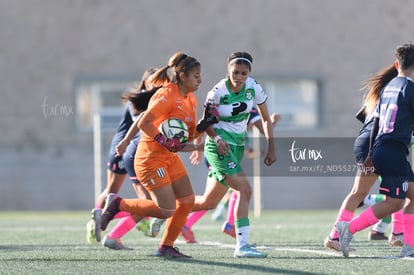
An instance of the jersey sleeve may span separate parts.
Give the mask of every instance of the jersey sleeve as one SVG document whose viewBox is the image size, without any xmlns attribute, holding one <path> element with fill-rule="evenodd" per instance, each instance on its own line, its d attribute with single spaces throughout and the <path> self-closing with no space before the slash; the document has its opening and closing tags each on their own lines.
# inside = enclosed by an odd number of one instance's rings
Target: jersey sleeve
<svg viewBox="0 0 414 275">
<path fill-rule="evenodd" d="M 156 117 L 163 117 L 167 115 L 172 109 L 174 105 L 174 100 L 171 99 L 171 97 L 168 97 L 169 90 L 165 88 L 161 88 L 158 92 L 154 94 L 149 103 L 147 111 L 154 115 Z"/>
<path fill-rule="evenodd" d="M 204 103 L 204 107 L 209 101 L 211 103 L 220 104 L 220 95 L 217 93 L 216 92 L 219 88 L 219 86 L 217 84 L 214 88 L 207 93 L 206 100 Z"/>
<path fill-rule="evenodd" d="M 413 97 L 414 91 L 414 82 L 410 80 L 408 80 L 407 86 L 407 90 L 410 92 L 407 94 L 410 94 L 410 102 L 412 110 L 414 110 L 414 95 Z"/>
<path fill-rule="evenodd" d="M 256 108 L 253 107 L 250 113 L 248 121 L 248 124 L 253 124 L 257 121 L 261 119 L 261 118 Z"/>
<path fill-rule="evenodd" d="M 255 104 L 259 104 L 258 105 L 265 103 L 267 99 L 267 94 L 259 83 L 256 82 L 258 81 L 254 81 L 255 98 L 254 100 Z"/>
</svg>

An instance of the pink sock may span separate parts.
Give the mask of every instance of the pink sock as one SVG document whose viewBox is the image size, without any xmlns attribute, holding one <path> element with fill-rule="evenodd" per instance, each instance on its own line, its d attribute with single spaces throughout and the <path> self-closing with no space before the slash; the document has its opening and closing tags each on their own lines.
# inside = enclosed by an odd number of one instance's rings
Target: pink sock
<svg viewBox="0 0 414 275">
<path fill-rule="evenodd" d="M 403 214 L 403 219 L 404 237 L 404 244 L 412 246 L 414 246 L 414 214 Z"/>
<path fill-rule="evenodd" d="M 359 215 L 350 221 L 349 227 L 349 231 L 353 234 L 362 230 L 378 222 L 379 220 L 375 215 L 371 207 L 369 207 Z"/>
<path fill-rule="evenodd" d="M 233 226 L 234 226 L 234 210 L 237 199 L 237 193 L 233 191 L 229 199 L 228 206 L 228 211 L 227 215 L 226 222 L 227 223 Z"/>
<path fill-rule="evenodd" d="M 201 211 L 196 211 L 189 214 L 187 218 L 186 224 L 184 225 L 188 228 L 186 229 L 191 229 L 194 224 L 209 211 L 207 210 L 199 210 Z"/>
<path fill-rule="evenodd" d="M 348 222 L 353 219 L 354 213 L 346 209 L 340 209 L 336 220 L 334 224 L 338 223 L 336 222 L 344 221 Z M 329 235 L 331 239 L 334 239 L 338 238 L 338 234 L 335 228 L 335 226 L 333 226 Z"/>
<path fill-rule="evenodd" d="M 121 211 L 119 212 L 115 215 L 113 219 L 118 219 L 130 216 L 132 215 L 128 212 L 124 211 Z"/>
<path fill-rule="evenodd" d="M 393 213 L 391 217 L 392 217 L 392 233 L 394 234 L 398 234 L 403 233 L 404 229 L 403 216 L 403 209 Z"/>
<path fill-rule="evenodd" d="M 108 235 L 108 237 L 117 239 L 122 237 L 127 233 L 133 228 L 135 227 L 136 223 L 132 216 L 127 216 L 120 219 L 120 220 L 113 228 Z"/>
</svg>

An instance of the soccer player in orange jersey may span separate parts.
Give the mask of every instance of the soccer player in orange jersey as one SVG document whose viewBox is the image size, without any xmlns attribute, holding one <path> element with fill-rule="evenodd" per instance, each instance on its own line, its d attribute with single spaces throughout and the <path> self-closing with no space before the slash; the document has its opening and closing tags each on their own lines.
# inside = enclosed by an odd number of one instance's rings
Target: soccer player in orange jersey
<svg viewBox="0 0 414 275">
<path fill-rule="evenodd" d="M 189 141 L 193 140 L 212 124 L 217 122 L 214 106 L 206 105 L 204 116 L 197 125 L 196 120 L 197 99 L 193 94 L 198 88 L 201 82 L 201 64 L 194 58 L 182 53 L 176 53 L 170 59 L 167 65 L 160 69 L 151 76 L 151 81 L 157 86 L 163 86 L 152 96 L 147 110 L 138 122 L 138 126 L 143 133 L 137 149 L 134 162 L 136 175 L 141 183 L 150 193 L 152 200 L 134 199 L 123 199 L 114 194 L 109 194 L 107 198 L 101 221 L 101 229 L 105 230 L 110 220 L 120 211 L 126 211 L 136 215 L 157 217 L 162 219 L 168 218 L 164 234 L 155 256 L 174 258 L 191 258 L 172 246 L 180 233 L 193 206 L 195 197 L 192 186 L 182 161 L 176 152 L 190 147 L 194 150 L 194 145 L 190 144 L 184 145 L 180 143 L 179 138 L 165 138 L 157 128 L 166 118 L 179 118 L 187 124 L 189 131 Z"/>
</svg>

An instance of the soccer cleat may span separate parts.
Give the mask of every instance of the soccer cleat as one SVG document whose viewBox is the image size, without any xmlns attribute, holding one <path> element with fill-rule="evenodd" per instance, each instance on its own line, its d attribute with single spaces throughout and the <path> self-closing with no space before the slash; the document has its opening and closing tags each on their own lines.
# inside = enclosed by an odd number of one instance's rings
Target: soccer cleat
<svg viewBox="0 0 414 275">
<path fill-rule="evenodd" d="M 86 227 L 86 231 L 87 233 L 86 237 L 87 241 L 89 244 L 93 244 L 97 242 L 95 236 L 95 222 L 92 220 L 91 220 L 87 223 Z"/>
<path fill-rule="evenodd" d="M 161 229 L 161 227 L 165 221 L 165 219 L 156 218 L 152 218 L 152 219 L 149 226 L 150 236 L 155 237 L 158 235 Z"/>
<path fill-rule="evenodd" d="M 388 242 L 391 247 L 396 246 L 403 246 L 404 242 L 404 234 L 402 233 L 394 234 L 393 232 L 389 237 Z"/>
<path fill-rule="evenodd" d="M 113 218 L 120 210 L 119 211 L 119 206 L 121 199 L 118 195 L 114 193 L 111 193 L 107 195 L 104 209 L 102 210 L 102 214 L 100 224 L 100 229 L 105 231 L 109 223 Z"/>
<path fill-rule="evenodd" d="M 150 221 L 146 219 L 142 219 L 137 223 L 136 228 L 137 230 L 143 232 L 145 236 L 151 237 L 152 236 L 150 230 Z"/>
<path fill-rule="evenodd" d="M 255 245 L 251 245 L 247 244 L 243 246 L 235 249 L 234 254 L 234 258 L 265 258 L 267 257 L 267 253 L 257 251 L 255 248 Z"/>
<path fill-rule="evenodd" d="M 234 238 L 236 238 L 236 234 L 234 225 L 232 225 L 226 222 L 226 223 L 223 224 L 222 231 L 224 234 L 228 234 L 230 236 Z"/>
<path fill-rule="evenodd" d="M 388 240 L 388 238 L 389 237 L 385 236 L 384 232 L 378 232 L 374 230 L 370 230 L 368 235 L 368 239 L 372 241 L 373 240 Z"/>
<path fill-rule="evenodd" d="M 339 238 L 332 239 L 330 236 L 327 236 L 324 241 L 324 246 L 325 248 L 330 249 L 337 251 L 341 251 L 340 245 L 339 242 Z"/>
<path fill-rule="evenodd" d="M 331 249 L 336 251 L 341 252 L 341 250 L 339 242 L 339 238 L 335 238 L 333 239 L 329 236 L 327 236 L 324 241 L 324 247 L 327 249 Z M 349 247 L 349 251 L 355 251 L 355 249 L 351 247 Z"/>
<path fill-rule="evenodd" d="M 349 257 L 349 253 L 350 249 L 349 250 L 349 245 L 353 238 L 353 234 L 349 231 L 349 223 L 347 222 L 338 222 L 335 226 L 339 236 L 339 241 L 340 247 L 344 257 Z"/>
<path fill-rule="evenodd" d="M 182 237 L 184 238 L 187 243 L 196 243 L 197 241 L 195 239 L 194 233 L 189 229 L 185 226 L 184 226 L 181 232 Z"/>
<path fill-rule="evenodd" d="M 158 248 L 159 249 L 155 252 L 155 256 L 160 257 L 171 258 L 173 258 L 178 259 L 176 258 L 188 259 L 192 258 L 191 256 L 183 254 L 184 253 L 179 252 L 179 249 L 175 247 L 162 245 L 162 246 Z"/>
<path fill-rule="evenodd" d="M 402 250 L 401 248 L 400 256 L 403 257 L 407 257 L 414 258 L 414 246 L 407 245 L 403 245 Z"/>
<path fill-rule="evenodd" d="M 102 245 L 110 249 L 117 250 L 132 250 L 132 249 L 125 246 L 123 244 L 120 239 L 111 238 L 106 235 L 103 239 L 102 241 Z"/>
<path fill-rule="evenodd" d="M 93 234 L 96 241 L 96 242 L 100 242 L 101 240 L 101 232 L 100 228 L 101 220 L 102 210 L 97 208 L 93 208 L 91 212 L 91 215 L 93 226 L 94 231 Z"/>
</svg>

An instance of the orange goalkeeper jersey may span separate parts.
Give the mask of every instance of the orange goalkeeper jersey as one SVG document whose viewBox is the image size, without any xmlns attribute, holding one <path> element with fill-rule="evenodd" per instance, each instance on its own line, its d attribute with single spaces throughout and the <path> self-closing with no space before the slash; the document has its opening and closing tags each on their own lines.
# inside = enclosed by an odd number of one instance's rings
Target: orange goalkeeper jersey
<svg viewBox="0 0 414 275">
<path fill-rule="evenodd" d="M 150 101 L 146 112 L 149 112 L 155 116 L 154 126 L 158 128 L 161 123 L 168 118 L 178 118 L 185 122 L 189 130 L 189 141 L 191 141 L 195 138 L 196 132 L 196 120 L 197 100 L 193 93 L 189 93 L 185 98 L 180 92 L 176 83 L 169 83 L 158 90 L 152 97 Z M 157 143 L 152 136 L 148 136 L 147 134 L 143 133 L 137 149 L 136 156 L 137 158 L 146 157 L 158 157 L 170 153 L 167 149 Z"/>
</svg>

